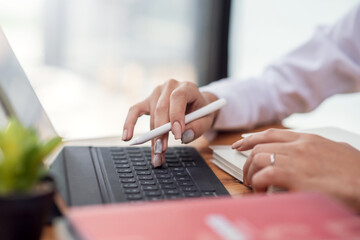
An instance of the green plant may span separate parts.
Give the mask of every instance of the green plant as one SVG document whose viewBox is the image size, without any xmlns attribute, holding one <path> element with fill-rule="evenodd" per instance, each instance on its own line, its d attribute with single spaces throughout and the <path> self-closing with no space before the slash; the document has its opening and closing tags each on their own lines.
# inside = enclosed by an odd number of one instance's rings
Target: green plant
<svg viewBox="0 0 360 240">
<path fill-rule="evenodd" d="M 4 195 L 14 193 L 29 192 L 47 172 L 43 162 L 44 158 L 61 142 L 61 137 L 56 137 L 48 141 L 44 142 L 40 140 L 35 130 L 31 128 L 26 128 L 18 121 L 14 119 L 10 119 L 9 123 L 4 129 L 0 130 L 0 195 Z"/>
</svg>

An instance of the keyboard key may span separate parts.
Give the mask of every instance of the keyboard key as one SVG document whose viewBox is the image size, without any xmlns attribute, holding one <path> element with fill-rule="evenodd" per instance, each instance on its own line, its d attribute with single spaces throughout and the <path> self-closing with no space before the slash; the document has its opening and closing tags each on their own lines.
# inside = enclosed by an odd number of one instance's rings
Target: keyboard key
<svg viewBox="0 0 360 240">
<path fill-rule="evenodd" d="M 201 195 L 197 192 L 186 192 L 185 195 L 187 197 L 198 197 Z"/>
<path fill-rule="evenodd" d="M 116 168 L 128 168 L 131 166 L 128 164 L 116 164 Z"/>
<path fill-rule="evenodd" d="M 175 180 L 169 179 L 160 179 L 158 180 L 160 184 L 172 184 L 174 181 Z"/>
<path fill-rule="evenodd" d="M 168 174 L 159 174 L 155 176 L 159 179 L 169 179 L 172 177 Z"/>
<path fill-rule="evenodd" d="M 185 168 L 181 167 L 177 167 L 170 169 L 174 172 L 184 172 L 185 170 Z"/>
<path fill-rule="evenodd" d="M 132 178 L 135 176 L 131 173 L 120 173 L 118 174 L 120 178 Z"/>
<path fill-rule="evenodd" d="M 126 196 L 128 200 L 138 200 L 142 199 L 142 195 L 140 194 L 130 194 Z"/>
<path fill-rule="evenodd" d="M 142 158 L 131 158 L 131 161 L 134 162 L 144 162 L 145 160 L 145 159 L 141 157 Z"/>
<path fill-rule="evenodd" d="M 159 188 L 155 185 L 145 185 L 141 188 L 145 191 L 159 190 L 157 189 Z"/>
<path fill-rule="evenodd" d="M 117 164 L 126 164 L 129 162 L 126 160 L 114 160 L 114 163 Z"/>
<path fill-rule="evenodd" d="M 141 180 L 140 183 L 142 185 L 155 185 L 156 184 L 155 180 Z"/>
<path fill-rule="evenodd" d="M 166 169 L 155 169 L 153 170 L 155 174 L 168 174 L 168 170 Z"/>
<path fill-rule="evenodd" d="M 190 181 L 190 178 L 187 176 L 175 176 L 175 179 L 178 181 Z"/>
<path fill-rule="evenodd" d="M 183 162 L 193 162 L 193 159 L 190 157 L 180 157 L 179 160 Z"/>
<path fill-rule="evenodd" d="M 167 163 L 167 166 L 170 167 L 181 167 L 181 164 L 179 163 Z"/>
<path fill-rule="evenodd" d="M 176 155 L 173 153 L 167 151 L 165 154 L 165 157 L 171 159 L 176 158 Z"/>
<path fill-rule="evenodd" d="M 128 158 L 124 155 L 118 156 L 114 155 L 112 157 L 113 160 L 125 160 Z"/>
<path fill-rule="evenodd" d="M 171 159 L 165 158 L 167 163 L 179 163 L 179 160 L 177 159 Z"/>
<path fill-rule="evenodd" d="M 138 184 L 136 183 L 127 183 L 123 184 L 123 187 L 126 188 L 137 188 L 138 186 Z"/>
<path fill-rule="evenodd" d="M 122 180 L 121 178 L 121 183 L 134 183 L 137 181 L 133 178 L 123 178 Z"/>
<path fill-rule="evenodd" d="M 143 155 L 140 153 L 129 153 L 130 158 L 143 158 Z"/>
<path fill-rule="evenodd" d="M 136 188 L 128 188 L 130 189 L 125 189 L 125 193 L 128 194 L 133 194 L 140 193 L 140 190 Z"/>
<path fill-rule="evenodd" d="M 150 169 L 146 166 L 135 166 L 134 169 L 137 170 L 147 170 Z"/>
<path fill-rule="evenodd" d="M 150 197 L 155 196 L 160 196 L 161 194 L 161 192 L 159 191 L 147 191 L 145 192 L 146 196 L 152 196 Z"/>
<path fill-rule="evenodd" d="M 191 186 L 189 187 L 182 187 L 182 190 L 185 192 L 196 192 L 197 190 L 195 187 Z"/>
<path fill-rule="evenodd" d="M 185 172 L 173 172 L 173 175 L 176 176 L 184 176 L 182 177 L 189 175 Z"/>
<path fill-rule="evenodd" d="M 149 171 L 144 170 L 146 171 L 144 171 L 143 170 L 135 172 L 139 175 L 151 175 L 151 172 Z"/>
<path fill-rule="evenodd" d="M 193 186 L 193 183 L 189 181 L 180 181 L 177 183 L 181 186 Z"/>
<path fill-rule="evenodd" d="M 137 179 L 142 180 L 153 180 L 153 177 L 150 175 L 141 175 L 137 177 L 139 178 Z"/>
<path fill-rule="evenodd" d="M 116 170 L 118 171 L 116 172 L 121 173 L 130 173 L 133 171 L 129 168 L 121 168 Z"/>
<path fill-rule="evenodd" d="M 176 185 L 172 184 L 165 184 L 167 185 L 162 185 L 160 186 L 164 189 L 176 189 L 177 188 Z"/>
<path fill-rule="evenodd" d="M 146 166 L 147 165 L 146 162 L 135 162 L 134 161 L 133 166 Z"/>
<path fill-rule="evenodd" d="M 168 189 L 164 190 L 164 193 L 167 195 L 178 195 L 179 193 L 179 191 L 175 189 Z"/>
</svg>

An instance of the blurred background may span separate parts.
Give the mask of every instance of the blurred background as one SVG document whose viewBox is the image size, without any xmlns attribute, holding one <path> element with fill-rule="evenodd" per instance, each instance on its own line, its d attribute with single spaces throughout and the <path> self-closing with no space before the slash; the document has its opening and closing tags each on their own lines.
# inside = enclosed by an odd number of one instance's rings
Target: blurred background
<svg viewBox="0 0 360 240">
<path fill-rule="evenodd" d="M 114 135 L 121 135 L 123 123 L 129 107 L 149 95 L 154 87 L 171 78 L 183 81 L 190 81 L 203 85 L 220 78 L 229 77 L 244 80 L 249 77 L 260 75 L 266 65 L 308 39 L 318 25 L 330 25 L 360 1 L 352 0 L 267 0 L 125 0 L 0 0 L 0 24 L 50 118 L 59 134 L 68 138 L 96 137 Z M 336 96 L 327 100 L 314 112 L 306 114 L 297 114 L 285 120 L 284 125 L 291 127 L 337 126 L 360 133 L 360 112 L 353 109 L 356 104 L 360 107 L 360 94 Z M 143 116 L 136 127 L 137 134 L 149 130 L 149 119 Z"/>
</svg>

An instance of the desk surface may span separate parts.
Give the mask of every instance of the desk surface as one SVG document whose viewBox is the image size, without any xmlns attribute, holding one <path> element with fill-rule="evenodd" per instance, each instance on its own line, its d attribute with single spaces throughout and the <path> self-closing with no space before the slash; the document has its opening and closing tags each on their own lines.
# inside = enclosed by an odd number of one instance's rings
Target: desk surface
<svg viewBox="0 0 360 240">
<path fill-rule="evenodd" d="M 211 163 L 210 160 L 212 157 L 212 151 L 209 147 L 209 145 L 230 145 L 234 142 L 242 138 L 241 134 L 245 132 L 223 132 L 219 133 L 215 139 L 209 142 L 204 138 L 202 137 L 193 142 L 189 145 L 196 148 L 199 151 L 210 167 L 226 188 L 230 194 L 230 195 L 235 196 L 233 195 L 247 194 L 252 192 L 249 188 L 240 183 L 241 182 L 230 175 L 226 173 Z M 42 240 L 57 240 L 53 227 L 46 227 L 43 234 Z M 280 125 L 273 125 L 267 126 L 260 127 L 252 131 L 261 131 L 270 128 L 284 128 Z"/>
</svg>

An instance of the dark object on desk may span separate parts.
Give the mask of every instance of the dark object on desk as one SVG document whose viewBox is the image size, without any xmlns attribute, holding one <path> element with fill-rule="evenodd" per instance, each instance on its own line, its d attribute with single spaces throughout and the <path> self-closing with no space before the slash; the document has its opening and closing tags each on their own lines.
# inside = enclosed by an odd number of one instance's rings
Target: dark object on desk
<svg viewBox="0 0 360 240">
<path fill-rule="evenodd" d="M 51 170 L 57 181 L 59 192 L 69 206 L 93 205 L 93 204 L 151 200 L 160 200 L 209 196 L 229 195 L 227 191 L 200 155 L 194 148 L 186 147 L 172 147 L 167 150 L 166 155 L 166 163 L 160 168 L 153 168 L 151 164 L 151 151 L 149 147 L 114 147 L 110 148 L 100 147 L 65 147 L 51 166 Z"/>
<path fill-rule="evenodd" d="M 25 239 L 30 240 L 36 240 L 40 239 L 41 234 L 43 227 L 49 216 L 50 210 L 53 202 L 53 198 L 55 190 L 54 183 L 50 178 L 46 178 L 39 186 L 39 190 L 34 191 L 30 194 L 12 194 L 6 197 L 2 196 L 0 198 L 0 239 L 13 240 L 21 240 Z"/>
</svg>

